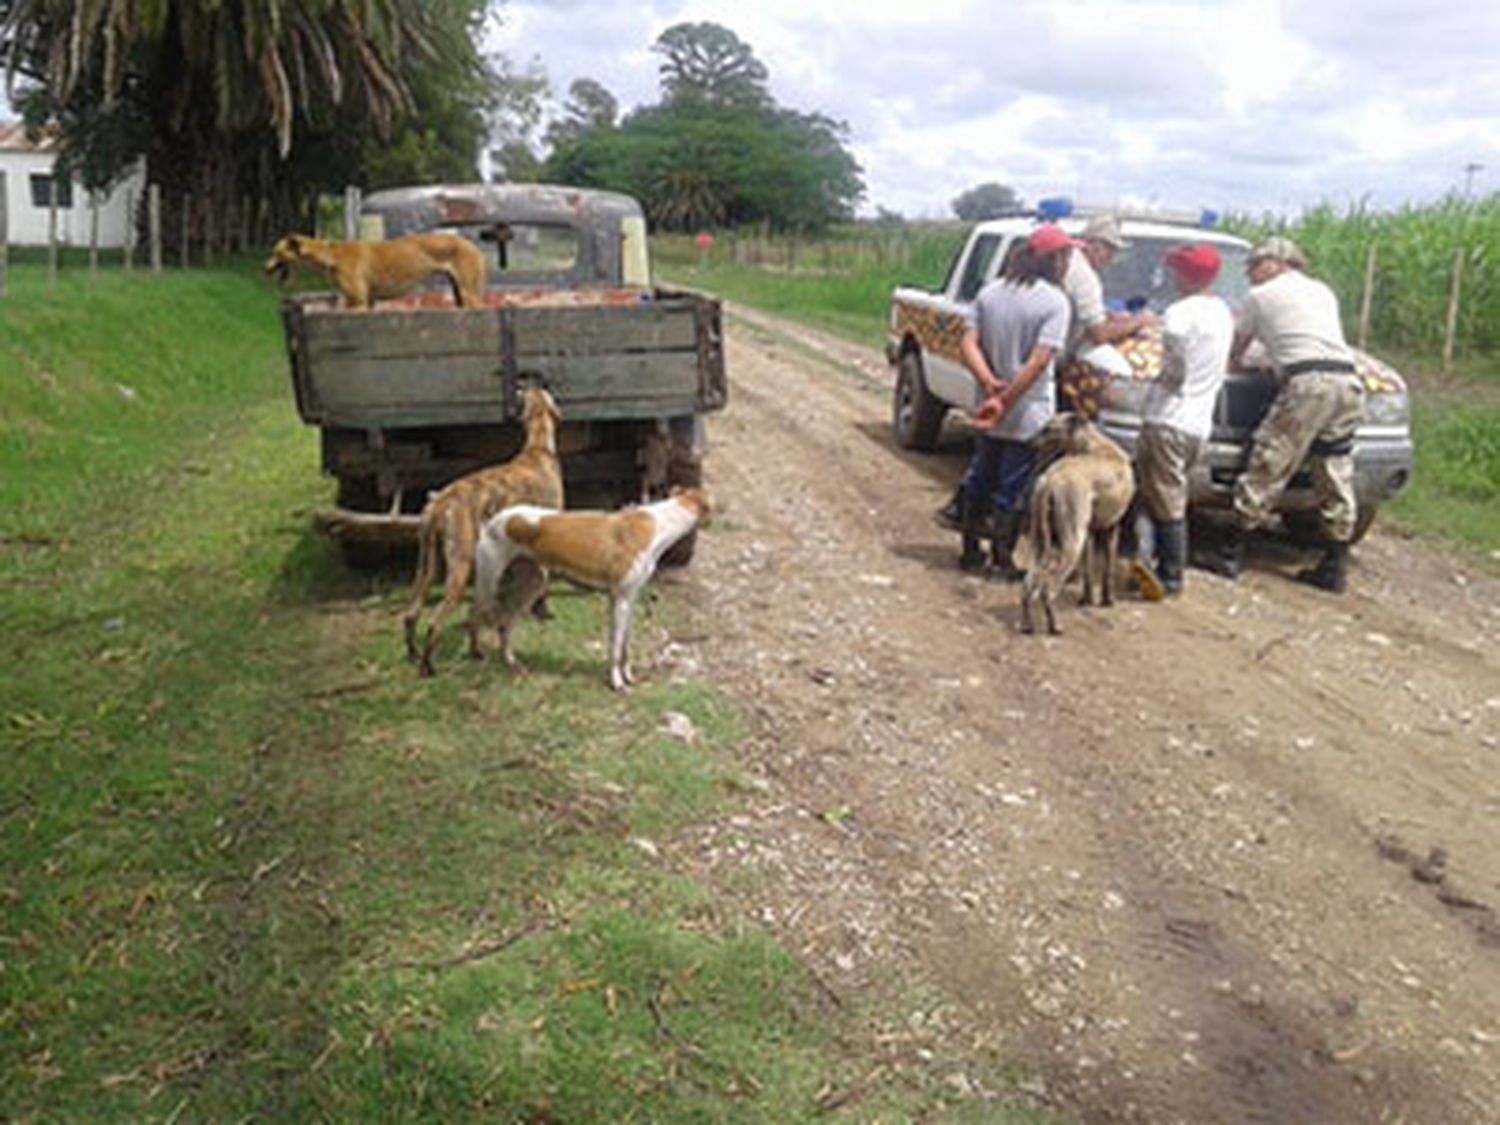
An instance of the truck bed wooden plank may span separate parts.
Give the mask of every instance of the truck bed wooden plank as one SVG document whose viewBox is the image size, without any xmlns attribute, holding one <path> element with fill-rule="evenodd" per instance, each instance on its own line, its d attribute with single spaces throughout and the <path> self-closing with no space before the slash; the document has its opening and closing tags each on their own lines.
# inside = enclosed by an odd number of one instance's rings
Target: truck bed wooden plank
<svg viewBox="0 0 1500 1125">
<path fill-rule="evenodd" d="M 319 362 L 312 411 L 319 424 L 361 428 L 392 426 L 456 425 L 507 421 L 504 386 L 497 357 L 462 357 L 435 368 L 429 357 L 411 358 L 326 356 Z M 659 417 L 694 413 L 700 400 L 697 351 L 601 355 L 528 355 L 522 349 L 519 365 L 521 378 L 538 377 L 553 391 L 566 421 L 583 421 L 621 417 Z"/>
<path fill-rule="evenodd" d="M 304 314 L 302 327 L 308 359 L 315 364 L 338 356 L 372 356 L 384 359 L 419 357 L 438 363 L 451 356 L 499 356 L 501 313 L 493 310 L 422 310 L 354 313 L 323 311 Z M 519 356 L 558 352 L 584 355 L 628 351 L 670 351 L 695 347 L 696 333 L 692 305 L 675 302 L 622 307 L 522 307 L 506 310 L 514 323 Z"/>
</svg>

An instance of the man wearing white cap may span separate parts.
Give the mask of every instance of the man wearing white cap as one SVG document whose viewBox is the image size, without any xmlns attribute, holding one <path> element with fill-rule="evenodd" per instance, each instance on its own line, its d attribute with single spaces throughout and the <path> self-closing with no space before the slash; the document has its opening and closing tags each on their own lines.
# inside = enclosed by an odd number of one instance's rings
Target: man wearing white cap
<svg viewBox="0 0 1500 1125">
<path fill-rule="evenodd" d="M 1300 248 L 1288 238 L 1272 237 L 1253 247 L 1247 267 L 1252 289 L 1240 316 L 1230 362 L 1238 368 L 1252 339 L 1261 341 L 1282 385 L 1255 434 L 1247 468 L 1236 481 L 1234 491 L 1235 525 L 1217 560 L 1208 560 L 1209 569 L 1236 578 L 1242 566 L 1244 529 L 1264 526 L 1274 519 L 1275 505 L 1293 474 L 1307 459 L 1323 523 L 1324 553 L 1318 564 L 1297 574 L 1298 579 L 1330 592 L 1343 593 L 1347 587 L 1348 554 L 1356 517 L 1352 448 L 1355 432 L 1363 412 L 1364 389 L 1343 334 L 1337 298 L 1327 285 L 1305 275 L 1306 260 Z"/>
<path fill-rule="evenodd" d="M 1156 322 L 1156 316 L 1148 311 L 1110 315 L 1105 306 L 1100 274 L 1105 271 L 1118 253 L 1129 245 L 1122 233 L 1118 220 L 1109 214 L 1092 217 L 1080 234 L 1081 249 L 1071 256 L 1061 284 L 1072 306 L 1072 326 L 1066 353 L 1073 354 L 1080 346 L 1095 346 L 1113 342 L 1133 334 L 1143 327 Z"/>
</svg>

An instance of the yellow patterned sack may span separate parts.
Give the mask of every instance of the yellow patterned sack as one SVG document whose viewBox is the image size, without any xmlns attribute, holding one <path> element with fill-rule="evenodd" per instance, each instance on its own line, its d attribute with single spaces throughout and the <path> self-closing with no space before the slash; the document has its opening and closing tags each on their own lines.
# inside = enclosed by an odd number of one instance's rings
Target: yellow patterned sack
<svg viewBox="0 0 1500 1125">
<path fill-rule="evenodd" d="M 1057 375 L 1062 405 L 1091 419 L 1098 419 L 1103 393 L 1111 376 L 1075 357 L 1069 360 Z M 1115 342 L 1113 346 L 1130 364 L 1133 379 L 1140 381 L 1155 379 L 1161 371 L 1163 352 L 1162 332 L 1160 326 L 1146 326 L 1130 336 Z"/>
</svg>

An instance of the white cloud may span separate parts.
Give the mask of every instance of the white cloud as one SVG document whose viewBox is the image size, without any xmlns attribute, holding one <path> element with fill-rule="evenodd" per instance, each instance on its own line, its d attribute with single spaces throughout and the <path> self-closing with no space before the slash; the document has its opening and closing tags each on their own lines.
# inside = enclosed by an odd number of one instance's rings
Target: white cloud
<svg viewBox="0 0 1500 1125">
<path fill-rule="evenodd" d="M 802 0 L 510 0 L 494 45 L 519 60 L 539 56 L 560 95 L 576 76 L 595 77 L 628 106 L 652 103 L 659 97 L 654 38 L 675 22 L 708 20 L 732 28 L 769 69 L 772 94 L 786 106 L 823 112 L 850 123 L 850 149 L 865 170 L 868 210 L 878 204 L 910 215 L 946 215 L 951 198 L 984 179 L 1008 183 L 1029 198 L 1069 191 L 1095 201 L 1148 198 L 1170 206 L 1283 211 L 1367 197 L 1378 206 L 1428 199 L 1463 186 L 1465 163 L 1483 164 L 1474 186 L 1491 191 L 1500 176 L 1500 5 L 1444 0 L 1026 0 L 999 5 L 972 0 L 832 0 L 813 6 Z"/>
</svg>

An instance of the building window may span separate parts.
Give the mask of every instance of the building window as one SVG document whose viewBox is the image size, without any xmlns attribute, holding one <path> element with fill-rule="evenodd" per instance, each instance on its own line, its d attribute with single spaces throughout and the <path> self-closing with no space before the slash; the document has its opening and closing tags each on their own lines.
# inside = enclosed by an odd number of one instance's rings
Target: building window
<svg viewBox="0 0 1500 1125">
<path fill-rule="evenodd" d="M 69 210 L 72 206 L 72 183 L 69 179 L 57 180 L 52 175 L 32 174 L 30 178 L 32 201 L 34 208 L 46 209 L 51 206 L 53 185 L 57 184 L 57 208 Z"/>
</svg>

